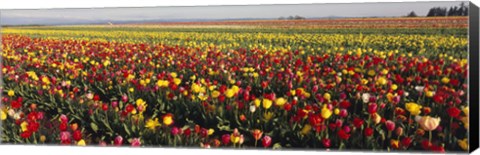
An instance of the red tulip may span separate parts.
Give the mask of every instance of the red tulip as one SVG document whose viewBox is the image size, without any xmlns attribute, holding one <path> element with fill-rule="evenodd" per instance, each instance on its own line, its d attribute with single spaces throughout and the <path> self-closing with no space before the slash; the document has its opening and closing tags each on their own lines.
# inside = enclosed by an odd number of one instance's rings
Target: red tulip
<svg viewBox="0 0 480 155">
<path fill-rule="evenodd" d="M 430 149 L 435 152 L 444 153 L 445 152 L 445 148 L 442 146 L 436 145 L 432 145 Z"/>
<path fill-rule="evenodd" d="M 349 139 L 350 135 L 351 134 L 349 134 L 345 131 L 343 129 L 339 129 L 341 130 L 338 130 L 337 134 L 341 139 L 345 140 Z"/>
<path fill-rule="evenodd" d="M 372 128 L 368 127 L 366 129 L 365 127 L 364 133 L 366 137 L 369 137 L 373 135 L 374 131 Z"/>
<path fill-rule="evenodd" d="M 364 121 L 362 119 L 355 117 L 353 121 L 354 126 L 357 128 L 359 128 L 363 125 Z"/>
<path fill-rule="evenodd" d="M 132 104 L 128 104 L 126 107 L 126 109 L 125 109 L 127 113 L 131 113 L 134 109 L 134 106 Z"/>
<path fill-rule="evenodd" d="M 262 140 L 262 145 L 266 148 L 270 146 L 272 142 L 272 140 L 270 136 L 266 135 L 265 135 Z"/>
<path fill-rule="evenodd" d="M 447 112 L 449 116 L 455 118 L 459 116 L 461 112 L 461 110 L 455 107 L 451 107 L 447 109 Z"/>
<path fill-rule="evenodd" d="M 290 111 L 292 107 L 292 105 L 288 103 L 287 102 L 284 106 L 284 108 L 286 111 Z"/>
<path fill-rule="evenodd" d="M 223 135 L 222 136 L 222 142 L 224 145 L 228 145 L 230 142 L 230 134 L 225 134 Z"/>
<path fill-rule="evenodd" d="M 77 130 L 73 132 L 73 139 L 76 141 L 78 141 L 82 139 L 82 134 L 80 130 Z"/>
<path fill-rule="evenodd" d="M 65 122 L 61 122 L 59 127 L 60 131 L 66 131 L 68 127 L 68 124 Z"/>
<path fill-rule="evenodd" d="M 376 113 L 377 109 L 377 104 L 375 103 L 370 103 L 368 106 L 368 111 L 371 115 L 372 114 Z"/>
<path fill-rule="evenodd" d="M 102 105 L 102 109 L 103 111 L 107 111 L 109 107 L 108 104 L 103 103 Z"/>
<path fill-rule="evenodd" d="M 184 135 L 188 137 L 189 135 L 190 137 L 191 131 L 191 130 L 192 129 L 188 128 L 183 131 Z"/>
<path fill-rule="evenodd" d="M 409 137 L 406 137 L 402 139 L 401 142 L 404 147 L 407 148 L 409 147 L 412 141 L 413 140 Z"/>
<path fill-rule="evenodd" d="M 22 138 L 26 138 L 25 139 L 30 137 L 32 133 L 31 132 L 27 130 L 27 131 L 22 132 L 20 135 Z"/>
<path fill-rule="evenodd" d="M 432 143 L 427 140 L 423 140 L 421 143 L 421 146 L 426 150 L 430 150 L 431 146 L 432 148 Z"/>
</svg>

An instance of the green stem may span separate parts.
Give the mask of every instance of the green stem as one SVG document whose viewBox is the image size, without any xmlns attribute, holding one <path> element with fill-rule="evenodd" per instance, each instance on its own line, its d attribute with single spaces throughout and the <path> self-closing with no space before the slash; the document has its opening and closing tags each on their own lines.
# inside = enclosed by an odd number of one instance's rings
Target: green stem
<svg viewBox="0 0 480 155">
<path fill-rule="evenodd" d="M 452 132 L 453 128 L 452 127 L 453 117 L 451 117 L 450 122 L 450 127 L 448 139 L 448 144 L 451 144 L 452 138 L 452 134 L 453 130 Z"/>
<path fill-rule="evenodd" d="M 429 131 L 429 143 L 431 143 L 432 135 L 432 131 Z"/>
<path fill-rule="evenodd" d="M 37 143 L 36 133 L 34 131 L 33 134 L 34 144 L 38 144 Z"/>
<path fill-rule="evenodd" d="M 176 137 L 175 134 L 173 138 L 175 138 L 173 140 L 173 144 L 175 148 L 176 146 Z"/>
</svg>

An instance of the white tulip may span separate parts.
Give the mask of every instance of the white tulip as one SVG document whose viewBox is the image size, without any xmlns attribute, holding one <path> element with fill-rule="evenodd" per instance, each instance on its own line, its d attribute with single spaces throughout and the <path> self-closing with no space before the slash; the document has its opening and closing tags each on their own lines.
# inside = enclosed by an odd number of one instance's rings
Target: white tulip
<svg viewBox="0 0 480 155">
<path fill-rule="evenodd" d="M 250 112 L 252 112 L 252 113 L 256 111 L 256 109 L 255 105 L 251 105 L 249 108 Z"/>
<path fill-rule="evenodd" d="M 415 90 L 419 92 L 423 92 L 423 91 L 425 87 L 423 86 L 415 86 Z"/>
<path fill-rule="evenodd" d="M 362 94 L 362 100 L 364 103 L 368 103 L 369 102 L 370 94 L 369 93 L 366 93 Z"/>
</svg>

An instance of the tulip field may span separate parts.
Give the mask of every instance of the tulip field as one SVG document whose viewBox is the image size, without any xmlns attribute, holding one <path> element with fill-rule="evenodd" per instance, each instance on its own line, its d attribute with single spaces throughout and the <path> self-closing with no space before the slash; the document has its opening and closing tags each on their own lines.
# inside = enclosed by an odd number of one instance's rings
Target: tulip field
<svg viewBox="0 0 480 155">
<path fill-rule="evenodd" d="M 402 151 L 455 152 L 468 150 L 469 118 L 468 99 L 468 59 L 467 17 L 452 17 L 430 18 L 420 17 L 416 18 L 374 18 L 284 21 L 277 20 L 132 24 L 2 27 L 2 52 L 1 143 L 47 145 L 222 148 L 241 149 L 270 149 Z"/>
</svg>

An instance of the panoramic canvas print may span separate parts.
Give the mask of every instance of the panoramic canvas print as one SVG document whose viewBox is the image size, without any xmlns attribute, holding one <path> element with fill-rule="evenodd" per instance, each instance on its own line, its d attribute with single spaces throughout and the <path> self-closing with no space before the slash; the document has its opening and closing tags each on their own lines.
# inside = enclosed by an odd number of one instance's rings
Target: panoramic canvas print
<svg viewBox="0 0 480 155">
<path fill-rule="evenodd" d="M 149 147 L 308 150 L 353 150 L 386 152 L 390 151 L 467 152 L 469 147 L 468 52 L 468 1 L 438 2 L 319 4 L 165 7 L 60 9 L 1 10 L 2 73 L 1 102 L 1 144 L 91 146 Z"/>
</svg>

